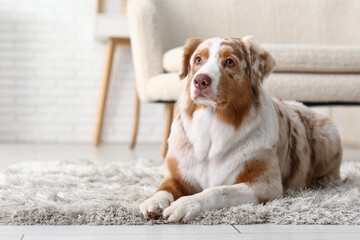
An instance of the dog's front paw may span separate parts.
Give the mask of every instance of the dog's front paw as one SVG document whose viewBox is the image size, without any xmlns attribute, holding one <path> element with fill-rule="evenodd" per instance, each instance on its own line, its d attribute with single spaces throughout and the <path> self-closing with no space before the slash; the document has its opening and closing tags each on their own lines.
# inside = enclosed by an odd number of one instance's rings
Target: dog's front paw
<svg viewBox="0 0 360 240">
<path fill-rule="evenodd" d="M 201 212 L 203 211 L 202 205 L 201 204 L 198 200 L 198 199 L 193 196 L 187 196 L 185 197 L 179 198 L 178 200 L 174 202 L 167 208 L 163 211 L 163 217 L 167 219 L 170 222 L 174 223 L 179 222 L 183 222 L 183 223 L 187 222 L 191 220 L 195 217 Z"/>
<path fill-rule="evenodd" d="M 140 205 L 140 210 L 144 217 L 148 218 L 149 219 L 153 219 L 161 215 L 162 211 L 170 205 L 174 200 L 173 195 L 166 191 L 159 191 L 152 197 L 148 199 L 141 204 Z"/>
</svg>

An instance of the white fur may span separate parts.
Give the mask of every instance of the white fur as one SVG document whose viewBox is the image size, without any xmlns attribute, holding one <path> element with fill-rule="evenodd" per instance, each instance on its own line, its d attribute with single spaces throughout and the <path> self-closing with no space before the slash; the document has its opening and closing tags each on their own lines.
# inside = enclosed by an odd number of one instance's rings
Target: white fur
<svg viewBox="0 0 360 240">
<path fill-rule="evenodd" d="M 193 82 L 195 77 L 200 74 L 206 74 L 210 77 L 212 81 L 210 86 L 211 88 L 211 94 L 215 100 L 215 98 L 217 90 L 217 88 L 220 78 L 221 75 L 218 63 L 218 58 L 220 47 L 220 45 L 221 39 L 215 38 L 217 39 L 211 39 L 210 41 L 211 45 L 209 53 L 209 56 L 206 63 L 202 66 L 194 76 L 192 80 L 192 83 L 190 87 L 191 94 L 191 98 L 194 99 L 195 97 L 194 95 L 195 87 Z M 216 106 L 216 103 L 212 101 L 202 99 L 198 99 L 199 103 L 203 104 Z M 193 58 L 197 55 L 193 55 L 192 58 Z M 192 64 L 194 61 L 194 59 L 192 59 Z"/>
<path fill-rule="evenodd" d="M 148 199 L 140 205 L 140 210 L 143 215 L 147 217 L 150 212 L 152 213 L 161 214 L 163 210 L 164 209 L 168 207 L 174 200 L 174 199 L 173 195 L 166 191 L 160 191 L 155 194 L 155 195 Z"/>
<path fill-rule="evenodd" d="M 224 186 L 220 186 L 206 189 L 203 191 L 194 195 L 186 196 L 179 199 L 175 202 L 169 207 L 164 210 L 163 215 L 170 222 L 177 222 L 181 221 L 186 222 L 192 219 L 201 212 L 219 209 L 226 207 L 237 206 L 248 203 L 254 203 L 258 200 L 255 197 L 254 190 L 250 187 L 245 184 L 237 184 L 239 185 Z"/>
<path fill-rule="evenodd" d="M 226 124 L 214 116 L 216 113 L 214 108 L 209 107 L 194 112 L 192 119 L 187 116 L 182 116 L 186 134 L 193 146 L 193 152 L 176 152 L 175 156 L 179 160 L 179 168 L 184 179 L 194 186 L 199 186 L 201 190 L 211 187 L 232 184 L 240 170 L 244 162 L 252 157 L 258 150 L 265 149 L 271 149 L 276 143 L 278 139 L 278 119 L 270 96 L 261 88 L 263 105 L 260 110 L 260 114 L 256 116 L 249 115 L 244 121 L 243 127 L 236 130 L 233 126 Z M 174 122 L 175 127 L 172 130 L 172 135 L 177 135 L 176 126 L 178 123 Z M 172 136 L 169 140 L 169 145 L 172 145 Z"/>
</svg>

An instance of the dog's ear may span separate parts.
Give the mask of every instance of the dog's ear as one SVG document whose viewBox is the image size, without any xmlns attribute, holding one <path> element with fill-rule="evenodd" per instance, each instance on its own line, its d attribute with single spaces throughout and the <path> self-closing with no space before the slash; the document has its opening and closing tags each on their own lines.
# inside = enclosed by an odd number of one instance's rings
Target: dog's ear
<svg viewBox="0 0 360 240">
<path fill-rule="evenodd" d="M 184 47 L 183 58 L 182 66 L 180 70 L 179 75 L 180 79 L 184 79 L 188 74 L 190 69 L 190 60 L 192 55 L 197 48 L 204 40 L 199 38 L 188 38 Z"/>
<path fill-rule="evenodd" d="M 246 36 L 242 38 L 242 40 L 248 49 L 250 65 L 251 65 L 251 77 L 257 82 L 261 84 L 266 77 L 271 73 L 276 64 L 276 62 L 269 52 L 264 49 L 257 43 L 253 37 L 254 36 Z"/>
</svg>

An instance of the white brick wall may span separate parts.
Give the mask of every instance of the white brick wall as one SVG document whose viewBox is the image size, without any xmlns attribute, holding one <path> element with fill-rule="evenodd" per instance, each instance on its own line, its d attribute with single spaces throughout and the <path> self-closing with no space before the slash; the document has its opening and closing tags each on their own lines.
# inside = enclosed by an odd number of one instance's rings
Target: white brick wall
<svg viewBox="0 0 360 240">
<path fill-rule="evenodd" d="M 93 31 L 95 0 L 0 0 L 0 141 L 5 142 L 92 142 L 96 113 L 105 52 L 105 44 L 95 41 Z M 114 63 L 109 92 L 102 138 L 103 142 L 128 142 L 130 138 L 133 118 L 134 92 L 134 78 L 130 48 L 117 48 Z M 142 104 L 140 127 L 138 138 L 139 142 L 159 142 L 161 138 L 163 122 L 163 104 Z"/>
</svg>

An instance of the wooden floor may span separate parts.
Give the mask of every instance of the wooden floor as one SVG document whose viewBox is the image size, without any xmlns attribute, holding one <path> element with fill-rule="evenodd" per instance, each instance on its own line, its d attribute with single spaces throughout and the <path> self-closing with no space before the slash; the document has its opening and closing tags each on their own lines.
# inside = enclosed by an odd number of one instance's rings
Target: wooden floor
<svg viewBox="0 0 360 240">
<path fill-rule="evenodd" d="M 278 225 L 225 225 L 205 226 L 183 225 L 166 225 L 144 226 L 15 226 L 0 226 L 0 239 L 3 240 L 96 240 L 134 239 L 167 240 L 177 239 L 181 240 L 204 239 L 220 239 L 224 240 L 231 239 L 237 239 L 288 240 L 313 239 L 319 240 L 346 239 L 353 240 L 360 239 L 360 226 L 301 225 Z"/>
<path fill-rule="evenodd" d="M 176 239 L 251 239 L 281 240 L 314 239 L 349 239 L 353 240 L 360 239 L 360 226 L 316 225 L 275 225 L 268 224 L 264 225 L 220 225 L 210 226 L 176 225 L 132 226 L 0 226 L 0 240 L 76 240 L 93 240 L 98 239 L 103 240 L 126 239 L 154 239 L 158 240 L 163 239 L 169 240 Z M 41 161 L 71 159 L 91 159 L 107 161 L 125 161 L 142 157 L 156 159 L 160 159 L 160 144 L 146 144 L 140 145 L 133 151 L 129 150 L 128 145 L 103 145 L 99 148 L 94 148 L 90 145 L 80 145 L 68 144 L 54 145 L 48 144 L 44 145 L 38 144 L 0 144 L 0 168 L 4 168 L 12 164 L 27 161 L 37 160 Z M 344 161 L 354 160 L 360 161 L 360 149 L 349 148 L 345 148 L 344 153 Z"/>
</svg>

